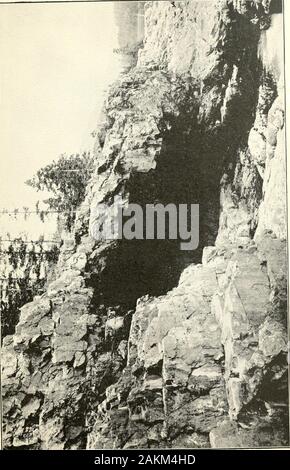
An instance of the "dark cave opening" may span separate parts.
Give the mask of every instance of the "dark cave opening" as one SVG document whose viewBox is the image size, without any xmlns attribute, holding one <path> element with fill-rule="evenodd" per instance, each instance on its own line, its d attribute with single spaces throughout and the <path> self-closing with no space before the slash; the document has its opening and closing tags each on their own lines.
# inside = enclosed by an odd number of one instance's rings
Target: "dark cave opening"
<svg viewBox="0 0 290 470">
<path fill-rule="evenodd" d="M 230 128 L 228 124 L 204 132 L 192 119 L 188 122 L 181 119 L 172 123 L 171 129 L 164 135 L 162 148 L 156 169 L 147 173 L 133 174 L 127 184 L 131 202 L 143 207 L 147 204 L 199 204 L 199 247 L 193 251 L 184 251 L 180 249 L 180 240 L 121 240 L 116 242 L 103 253 L 103 263 L 100 257 L 92 261 L 92 274 L 88 284 L 94 288 L 95 295 L 93 301 L 94 305 L 119 306 L 124 312 L 135 307 L 137 299 L 145 295 L 162 296 L 177 285 L 182 271 L 191 263 L 200 264 L 204 247 L 214 245 L 219 226 L 220 206 L 220 181 L 229 162 L 234 159 L 241 141 L 247 134 L 247 128 L 252 124 L 252 117 L 247 106 L 243 109 L 247 114 L 247 121 L 240 125 L 241 108 L 238 100 L 234 107 L 239 107 L 238 122 L 233 119 Z M 101 263 L 105 267 L 99 272 L 97 265 Z"/>
<path fill-rule="evenodd" d="M 259 37 L 251 24 L 242 36 L 239 23 L 231 36 L 226 52 L 213 75 L 218 74 L 218 80 L 205 82 L 202 96 L 194 97 L 196 88 L 192 87 L 188 102 L 179 104 L 178 116 L 163 112 L 162 128 L 159 133 L 162 138 L 162 146 L 155 169 L 148 172 L 131 172 L 129 179 L 125 182 L 124 192 L 129 195 L 129 203 L 138 204 L 144 209 L 147 204 L 188 204 L 199 204 L 199 247 L 192 251 L 184 251 L 180 249 L 180 238 L 175 240 L 119 240 L 104 253 L 101 272 L 97 266 L 100 261 L 97 257 L 91 261 L 92 273 L 89 283 L 95 290 L 94 304 L 109 306 L 121 306 L 123 310 L 135 308 L 136 300 L 145 295 L 159 296 L 164 294 L 177 285 L 182 271 L 191 263 L 200 263 L 204 246 L 214 246 L 219 227 L 221 179 L 226 172 L 232 181 L 237 161 L 238 149 L 246 147 L 249 132 L 254 122 L 261 71 L 257 62 L 257 46 Z M 233 47 L 237 48 L 244 59 L 238 63 L 239 70 L 234 85 L 228 85 L 235 68 L 233 62 Z M 219 116 L 228 86 L 230 94 L 223 119 Z M 249 43 L 249 37 L 252 45 L 246 50 L 239 44 Z M 212 89 L 215 97 L 212 102 Z"/>
<path fill-rule="evenodd" d="M 116 244 L 115 248 L 109 251 L 106 255 L 105 268 L 101 274 L 97 273 L 93 273 L 89 281 L 89 285 L 94 287 L 95 295 L 93 303 L 98 305 L 111 306 L 120 306 L 124 311 L 135 307 L 137 299 L 147 294 L 155 296 L 162 295 L 177 284 L 180 273 L 175 271 L 176 263 L 176 249 L 172 243 L 164 241 L 122 240 Z"/>
<path fill-rule="evenodd" d="M 95 293 L 94 303 L 109 306 L 115 305 L 121 306 L 124 310 L 135 307 L 137 299 L 145 295 L 159 296 L 164 294 L 177 285 L 181 273 L 188 264 L 195 263 L 200 263 L 204 246 L 213 245 L 217 235 L 219 220 L 219 185 L 223 170 L 224 161 L 220 157 L 220 153 L 224 151 L 224 141 L 213 135 L 216 145 L 212 146 L 212 137 L 204 136 L 201 131 L 196 120 L 196 115 L 185 113 L 177 119 L 173 120 L 168 116 L 170 130 L 164 131 L 163 142 L 156 169 L 147 173 L 133 173 L 127 184 L 126 190 L 130 195 L 130 203 L 138 204 L 145 209 L 146 204 L 173 204 L 177 206 L 181 204 L 199 204 L 199 247 L 195 250 L 181 250 L 180 246 L 181 238 L 174 240 L 135 240 L 122 240 L 118 241 L 104 253 L 104 260 L 102 272 L 98 274 L 98 269 L 94 268 L 89 284 L 94 287 Z"/>
</svg>

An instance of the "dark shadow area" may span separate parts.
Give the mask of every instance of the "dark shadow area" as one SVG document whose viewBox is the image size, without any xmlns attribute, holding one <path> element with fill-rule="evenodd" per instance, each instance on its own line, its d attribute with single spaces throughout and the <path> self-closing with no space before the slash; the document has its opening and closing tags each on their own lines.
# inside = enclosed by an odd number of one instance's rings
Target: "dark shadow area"
<svg viewBox="0 0 290 470">
<path fill-rule="evenodd" d="M 156 296 L 164 294 L 177 285 L 182 271 L 190 263 L 200 263 L 204 246 L 214 246 L 219 227 L 221 179 L 225 173 L 232 182 L 239 149 L 247 146 L 249 132 L 254 122 L 261 74 L 257 57 L 258 32 L 247 19 L 239 15 L 235 27 L 228 30 L 226 44 L 222 43 L 222 34 L 220 48 L 222 53 L 216 67 L 203 82 L 203 89 L 200 95 L 200 84 L 195 88 L 193 83 L 191 102 L 180 104 L 178 117 L 164 112 L 161 125 L 165 126 L 160 131 L 162 145 L 156 168 L 146 173 L 132 173 L 125 186 L 125 193 L 130 195 L 129 202 L 140 205 L 144 211 L 146 204 L 188 204 L 199 204 L 199 247 L 193 251 L 181 251 L 180 240 L 146 240 L 118 241 L 102 255 L 102 263 L 98 255 L 91 261 L 92 273 L 89 283 L 95 290 L 95 303 L 107 306 L 119 305 L 128 308 L 134 308 L 137 299 L 146 294 Z M 222 116 L 222 107 L 226 98 L 225 111 Z"/>
<path fill-rule="evenodd" d="M 276 14 L 283 13 L 283 1 L 281 0 L 272 0 L 270 4 L 270 8 L 269 10 L 270 14 Z"/>
</svg>

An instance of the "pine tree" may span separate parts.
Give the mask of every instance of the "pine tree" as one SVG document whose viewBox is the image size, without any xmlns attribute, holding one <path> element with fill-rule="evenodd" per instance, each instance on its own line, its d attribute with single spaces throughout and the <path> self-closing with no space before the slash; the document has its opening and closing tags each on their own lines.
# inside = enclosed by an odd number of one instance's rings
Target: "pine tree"
<svg viewBox="0 0 290 470">
<path fill-rule="evenodd" d="M 78 206 L 84 201 L 85 195 L 86 187 L 94 169 L 93 158 L 86 152 L 81 155 L 77 154 L 70 155 L 62 154 L 59 159 L 48 165 L 40 169 L 34 177 L 30 180 L 25 182 L 34 188 L 38 191 L 48 191 L 52 193 L 52 196 L 44 201 L 49 207 L 48 213 L 52 211 L 64 215 L 66 227 L 70 230 L 75 218 L 75 212 Z M 37 209 L 42 221 L 45 214 Z"/>
</svg>

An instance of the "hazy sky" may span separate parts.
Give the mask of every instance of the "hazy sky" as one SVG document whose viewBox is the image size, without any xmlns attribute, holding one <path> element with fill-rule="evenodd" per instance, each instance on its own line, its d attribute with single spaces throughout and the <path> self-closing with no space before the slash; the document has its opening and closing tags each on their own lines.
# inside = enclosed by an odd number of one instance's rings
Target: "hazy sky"
<svg viewBox="0 0 290 470">
<path fill-rule="evenodd" d="M 103 101 L 103 91 L 109 82 L 115 78 L 118 71 L 117 60 L 112 51 L 116 44 L 116 35 L 112 3 L 71 3 L 69 4 L 54 4 L 0 5 L 0 59 L 1 63 L 0 82 L 1 101 L 0 122 L 0 207 L 12 208 L 26 206 L 32 207 L 39 197 L 35 191 L 24 184 L 40 167 L 53 160 L 61 153 L 76 153 L 88 145 L 90 133 L 95 127 L 99 110 Z"/>
</svg>

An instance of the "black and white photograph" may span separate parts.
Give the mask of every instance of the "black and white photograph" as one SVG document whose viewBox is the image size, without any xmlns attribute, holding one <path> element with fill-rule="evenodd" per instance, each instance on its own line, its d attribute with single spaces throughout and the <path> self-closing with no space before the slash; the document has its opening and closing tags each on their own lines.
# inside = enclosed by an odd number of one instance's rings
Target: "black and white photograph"
<svg viewBox="0 0 290 470">
<path fill-rule="evenodd" d="M 286 90 L 290 83 L 286 73 L 285 0 L 67 1 L 0 2 L 0 293 L 1 315 L 1 449 L 11 451 L 94 451 L 95 465 L 116 464 L 121 468 L 127 466 L 127 460 L 109 461 L 106 452 L 167 451 L 178 460 L 162 462 L 194 464 L 196 449 L 289 449 L 289 378 L 287 186 Z M 177 457 L 182 448 L 187 455 L 182 462 Z"/>
</svg>

